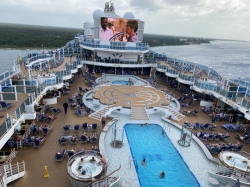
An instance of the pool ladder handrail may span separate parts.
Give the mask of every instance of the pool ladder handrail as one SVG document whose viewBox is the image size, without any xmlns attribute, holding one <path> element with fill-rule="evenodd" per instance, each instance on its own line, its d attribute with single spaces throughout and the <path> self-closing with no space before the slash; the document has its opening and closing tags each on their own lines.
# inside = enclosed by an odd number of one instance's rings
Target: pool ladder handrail
<svg viewBox="0 0 250 187">
<path fill-rule="evenodd" d="M 135 159 L 131 159 L 131 156 L 129 156 L 130 170 L 131 168 L 131 163 L 133 160 L 135 167 L 136 171 L 138 171 L 138 164 L 136 160 Z"/>
<path fill-rule="evenodd" d="M 170 132 L 170 128 L 171 128 L 170 124 L 166 123 L 165 123 L 162 128 L 162 135 L 164 135 L 164 131 L 167 132 L 171 133 Z"/>
</svg>

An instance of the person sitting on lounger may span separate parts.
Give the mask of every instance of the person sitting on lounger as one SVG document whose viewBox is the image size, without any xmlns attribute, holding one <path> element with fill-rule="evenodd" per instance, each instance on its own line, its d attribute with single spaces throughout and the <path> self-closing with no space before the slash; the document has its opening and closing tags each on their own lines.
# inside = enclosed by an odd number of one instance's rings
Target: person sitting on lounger
<svg viewBox="0 0 250 187">
<path fill-rule="evenodd" d="M 249 135 L 242 136 L 238 134 L 237 133 L 237 138 L 241 139 L 239 140 L 245 141 L 245 140 L 248 136 Z"/>
</svg>

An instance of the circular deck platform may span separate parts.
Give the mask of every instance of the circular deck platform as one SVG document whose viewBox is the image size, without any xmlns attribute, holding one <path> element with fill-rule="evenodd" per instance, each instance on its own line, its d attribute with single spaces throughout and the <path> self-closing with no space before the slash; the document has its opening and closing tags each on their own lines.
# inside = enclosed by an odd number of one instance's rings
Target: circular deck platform
<svg viewBox="0 0 250 187">
<path fill-rule="evenodd" d="M 127 107 L 136 107 L 140 108 L 151 107 L 156 107 L 162 105 L 168 105 L 169 101 L 167 97 L 165 96 L 164 92 L 157 90 L 156 89 L 152 87 L 138 86 L 129 86 L 115 85 L 112 85 L 108 86 L 103 86 L 96 90 L 95 91 L 93 97 L 96 99 L 100 100 L 101 103 L 107 105 L 114 104 L 118 106 Z"/>
</svg>

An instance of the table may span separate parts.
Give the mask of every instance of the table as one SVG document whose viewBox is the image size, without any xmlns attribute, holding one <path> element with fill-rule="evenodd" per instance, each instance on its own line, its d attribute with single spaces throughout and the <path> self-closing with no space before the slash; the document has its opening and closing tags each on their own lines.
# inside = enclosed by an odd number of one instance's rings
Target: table
<svg viewBox="0 0 250 187">
<path fill-rule="evenodd" d="M 211 177 L 209 177 L 209 182 L 214 185 L 219 185 L 219 181 L 215 178 Z"/>
</svg>

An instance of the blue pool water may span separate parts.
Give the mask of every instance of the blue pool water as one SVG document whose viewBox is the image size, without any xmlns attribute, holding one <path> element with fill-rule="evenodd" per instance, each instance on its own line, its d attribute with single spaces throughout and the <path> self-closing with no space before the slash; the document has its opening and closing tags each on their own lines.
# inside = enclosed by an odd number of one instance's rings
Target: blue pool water
<svg viewBox="0 0 250 187">
<path fill-rule="evenodd" d="M 170 140 L 166 134 L 162 135 L 162 127 L 156 124 L 151 124 L 147 126 L 141 126 L 137 124 L 125 124 L 125 130 L 128 140 L 133 158 L 138 165 L 137 173 L 141 187 L 192 187 L 201 186 L 197 180 L 179 153 Z M 165 178 L 161 179 L 159 177 L 159 173 L 163 171 L 166 173 Z M 141 161 L 144 157 L 146 160 L 146 166 L 141 165 Z"/>
<path fill-rule="evenodd" d="M 116 80 L 117 81 L 113 81 L 112 84 L 117 84 L 126 85 L 130 85 L 129 81 L 121 80 L 120 81 Z"/>
</svg>

